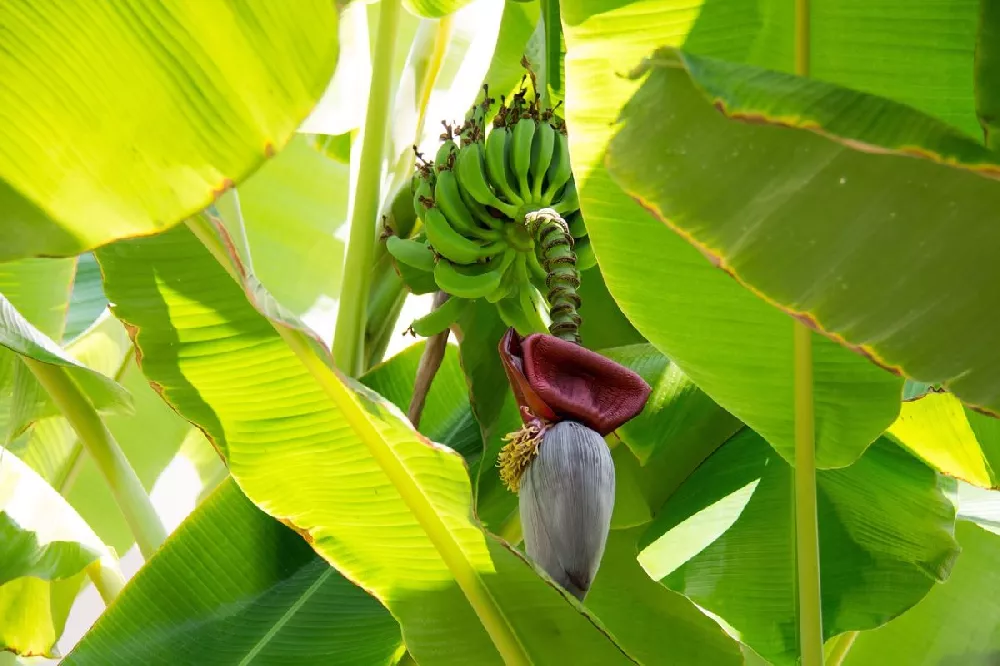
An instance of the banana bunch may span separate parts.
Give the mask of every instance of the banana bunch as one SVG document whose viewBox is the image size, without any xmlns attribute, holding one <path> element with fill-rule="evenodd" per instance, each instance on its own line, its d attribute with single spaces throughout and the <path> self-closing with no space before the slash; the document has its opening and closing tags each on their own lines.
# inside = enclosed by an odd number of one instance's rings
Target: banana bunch
<svg viewBox="0 0 1000 666">
<path fill-rule="evenodd" d="M 412 193 L 415 212 L 422 225 L 419 235 L 411 239 L 388 237 L 387 248 L 407 282 L 406 273 L 431 274 L 438 288 L 452 295 L 446 306 L 413 323 L 413 330 L 419 335 L 433 334 L 453 324 L 467 301 L 482 298 L 494 303 L 505 322 L 525 335 L 546 328 L 540 314 L 547 279 L 542 248 L 531 236 L 524 222 L 526 214 L 550 207 L 565 219 L 573 239 L 578 270 L 588 269 L 596 263 L 583 220 L 571 167 L 565 126 L 552 109 L 540 109 L 539 98 L 529 101 L 524 87 L 508 102 L 501 96 L 499 108 L 490 122 L 486 119 L 494 102 L 484 85 L 484 98 L 470 109 L 463 124 L 455 128 L 445 123 L 440 146 L 431 162 L 418 153 Z"/>
</svg>

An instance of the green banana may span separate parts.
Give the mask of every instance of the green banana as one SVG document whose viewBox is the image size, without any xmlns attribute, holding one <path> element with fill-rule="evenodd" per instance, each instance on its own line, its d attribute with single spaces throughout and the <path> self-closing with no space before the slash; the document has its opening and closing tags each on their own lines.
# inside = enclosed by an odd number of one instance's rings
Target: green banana
<svg viewBox="0 0 1000 666">
<path fill-rule="evenodd" d="M 551 202 L 554 196 L 572 177 L 571 165 L 567 137 L 561 131 L 556 133 L 552 160 L 547 173 L 547 184 L 542 196 L 543 205 Z"/>
<path fill-rule="evenodd" d="M 508 217 L 514 218 L 516 214 L 516 208 L 509 204 L 502 202 L 491 190 L 487 181 L 483 163 L 482 146 L 478 143 L 470 143 L 462 148 L 458 154 L 456 173 L 462 188 L 466 190 L 473 199 L 483 205 L 495 208 Z"/>
<path fill-rule="evenodd" d="M 495 217 L 481 204 L 473 199 L 464 188 L 460 187 L 459 190 L 461 199 L 466 207 L 481 224 L 479 225 L 494 230 L 499 230 L 503 224 L 503 219 Z"/>
<path fill-rule="evenodd" d="M 591 244 L 591 240 L 589 236 L 585 236 L 576 240 L 574 246 L 574 252 L 576 256 L 576 266 L 579 271 L 587 270 L 597 264 L 597 259 Z"/>
<path fill-rule="evenodd" d="M 556 212 L 560 215 L 564 215 L 579 210 L 579 200 L 577 190 L 575 184 L 575 180 L 571 179 L 567 184 L 564 190 L 560 195 L 559 200 L 554 202 L 551 207 Z"/>
<path fill-rule="evenodd" d="M 434 254 L 425 243 L 390 235 L 386 240 L 386 250 L 399 262 L 427 272 L 434 271 Z"/>
<path fill-rule="evenodd" d="M 419 178 L 416 182 L 416 188 L 413 197 L 413 207 L 417 217 L 423 219 L 425 210 L 433 204 L 433 188 L 428 178 Z"/>
<path fill-rule="evenodd" d="M 517 179 L 522 197 L 526 200 L 530 200 L 531 194 L 527 179 L 532 156 L 531 145 L 537 127 L 533 118 L 523 118 L 515 124 L 512 134 L 511 149 L 511 162 L 514 174 Z"/>
<path fill-rule="evenodd" d="M 414 178 L 404 184 L 394 193 L 386 218 L 386 225 L 396 235 L 405 238 L 411 234 L 416 222 L 416 211 L 412 203 L 414 191 Z"/>
<path fill-rule="evenodd" d="M 521 288 L 520 292 L 515 296 L 508 297 L 497 302 L 497 310 L 505 324 L 514 328 L 519 334 L 523 336 L 546 331 L 546 326 L 538 312 L 532 288 L 526 286 Z"/>
<path fill-rule="evenodd" d="M 448 139 L 442 143 L 437 152 L 434 160 L 435 168 L 438 172 L 444 170 L 453 168 L 454 164 L 454 155 L 458 152 L 458 147 L 454 140 Z"/>
<path fill-rule="evenodd" d="M 513 249 L 508 248 L 502 257 L 495 257 L 487 264 L 480 264 L 476 266 L 458 266 L 445 259 L 439 260 L 435 267 L 434 274 L 435 279 L 440 289 L 454 296 L 470 299 L 480 298 L 488 295 L 497 289 L 515 253 Z"/>
<path fill-rule="evenodd" d="M 525 275 L 525 266 L 524 268 L 525 257 L 524 253 L 517 252 L 510 267 L 505 271 L 500 284 L 496 290 L 490 294 L 486 296 L 488 302 L 494 303 L 512 294 L 516 294 L 522 275 Z"/>
<path fill-rule="evenodd" d="M 472 264 L 483 258 L 496 254 L 503 249 L 506 245 L 495 241 L 485 246 L 476 241 L 471 240 L 458 233 L 450 224 L 439 208 L 429 208 L 424 215 L 424 228 L 431 245 L 436 253 L 448 260 L 461 264 Z"/>
<path fill-rule="evenodd" d="M 578 210 L 569 214 L 564 218 L 568 225 L 571 236 L 576 239 L 581 238 L 587 235 L 587 231 L 581 212 Z"/>
<path fill-rule="evenodd" d="M 543 181 L 552 159 L 555 148 L 556 132 L 548 122 L 542 122 L 536 127 L 531 149 L 531 155 L 530 172 L 532 177 L 531 188 L 532 197 L 537 201 L 541 198 Z"/>
<path fill-rule="evenodd" d="M 537 245 L 527 253 L 527 266 L 532 277 L 536 280 L 541 280 L 543 284 L 547 277 L 547 274 L 540 262 L 537 255 Z"/>
<path fill-rule="evenodd" d="M 471 212 L 462 200 L 458 182 L 453 171 L 445 170 L 438 174 L 434 195 L 435 203 L 455 230 L 464 235 L 487 240 L 494 240 L 500 238 L 500 233 L 491 229 L 485 229 L 477 225 Z"/>
<path fill-rule="evenodd" d="M 428 314 L 413 321 L 411 327 L 414 333 L 425 338 L 431 337 L 445 330 L 460 317 L 464 309 L 469 302 L 468 300 L 452 296 L 438 307 Z"/>
<path fill-rule="evenodd" d="M 524 201 L 511 186 L 508 176 L 509 167 L 507 159 L 508 145 L 511 134 L 505 127 L 495 127 L 487 136 L 485 146 L 485 161 L 487 173 L 495 189 L 502 193 L 508 201 L 516 205 L 522 205 Z"/>
</svg>

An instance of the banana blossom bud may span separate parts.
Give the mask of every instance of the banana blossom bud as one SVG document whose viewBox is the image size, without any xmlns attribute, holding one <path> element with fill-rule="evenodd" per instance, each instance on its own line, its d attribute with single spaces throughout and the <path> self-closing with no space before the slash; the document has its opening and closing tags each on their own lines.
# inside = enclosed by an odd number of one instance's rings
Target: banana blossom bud
<svg viewBox="0 0 1000 666">
<path fill-rule="evenodd" d="M 652 389 L 637 374 L 590 350 L 550 335 L 535 334 L 522 338 L 510 328 L 499 345 L 501 357 L 525 424 L 521 430 L 508 436 L 509 442 L 498 458 L 502 478 L 514 492 L 519 490 L 519 507 L 527 555 L 568 591 L 582 601 L 599 569 L 608 534 L 615 496 L 614 465 L 603 437 L 642 411 Z"/>
</svg>

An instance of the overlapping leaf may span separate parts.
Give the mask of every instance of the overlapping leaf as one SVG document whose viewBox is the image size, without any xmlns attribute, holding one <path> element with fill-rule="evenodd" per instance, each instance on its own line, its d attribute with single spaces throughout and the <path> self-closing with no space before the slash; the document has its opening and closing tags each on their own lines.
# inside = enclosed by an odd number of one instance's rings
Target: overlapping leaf
<svg viewBox="0 0 1000 666">
<path fill-rule="evenodd" d="M 108 377 L 87 367 L 75 359 L 35 327 L 19 313 L 4 295 L 0 293 L 0 345 L 16 354 L 46 363 L 63 367 L 98 409 L 110 409 L 131 410 L 131 398 L 126 390 Z M 54 408 L 45 400 L 46 407 L 41 406 L 33 412 L 37 416 L 47 413 L 53 413 Z M 40 401 L 43 397 L 40 391 L 36 395 Z"/>
<path fill-rule="evenodd" d="M 994 488 L 999 482 L 996 471 L 1000 469 L 1000 424 L 997 420 L 964 408 L 955 396 L 946 392 L 929 392 L 921 397 L 903 403 L 899 417 L 887 432 L 912 452 L 940 472 L 984 488 Z"/>
<path fill-rule="evenodd" d="M 422 440 L 374 394 L 353 392 L 317 358 L 295 355 L 273 326 L 249 305 L 245 294 L 185 227 L 151 238 L 120 243 L 98 250 L 109 296 L 119 316 L 132 326 L 145 375 L 159 386 L 166 401 L 203 428 L 227 458 L 232 475 L 255 504 L 304 533 L 319 553 L 380 598 L 400 621 L 408 649 L 423 663 L 468 663 L 471 654 L 481 663 L 497 663 L 501 658 L 482 623 L 487 623 L 509 658 L 540 659 L 556 654 L 580 663 L 616 663 L 629 660 L 606 634 L 522 559 L 471 522 L 471 487 L 460 456 Z M 249 292 L 255 299 L 264 296 L 252 284 Z"/>
<path fill-rule="evenodd" d="M 100 557 L 111 557 L 106 547 L 66 501 L 34 471 L 12 453 L 0 448 L 0 618 L 0 649 L 27 655 L 49 655 L 65 621 L 68 604 L 79 590 L 82 570 Z"/>
<path fill-rule="evenodd" d="M 225 482 L 175 531 L 154 558 L 135 577 L 110 609 L 62 663 L 113 665 L 202 663 L 209 659 L 216 664 L 263 663 L 291 659 L 303 664 L 387 664 L 402 644 L 397 623 L 377 601 L 342 577 L 311 550 L 298 534 L 264 514 L 245 498 L 232 479 Z"/>
<path fill-rule="evenodd" d="M 667 51 L 653 57 L 644 85 L 623 112 L 623 127 L 612 142 L 607 162 L 612 175 L 626 190 L 728 272 L 762 296 L 881 365 L 928 383 L 942 384 L 968 403 L 1000 412 L 992 347 L 993 332 L 991 292 L 981 290 L 989 249 L 1000 242 L 993 219 L 1000 197 L 1000 158 L 939 121 L 900 104 L 816 81 Z M 709 174 L 723 170 L 731 177 L 725 198 L 720 198 Z"/>
<path fill-rule="evenodd" d="M 380 604 L 338 574 L 295 533 L 258 510 L 229 479 L 173 534 L 161 552 L 142 571 L 114 607 L 71 655 L 67 663 L 173 663 L 195 659 L 209 650 L 234 664 L 250 657 L 265 659 L 270 655 L 296 655 L 306 663 L 385 664 L 402 643 L 397 623 Z M 479 452 L 478 442 L 455 350 L 450 348 L 432 386 L 421 422 L 422 432 L 457 449 L 468 448 Z M 374 368 L 362 378 L 363 383 L 389 399 L 402 409 L 408 405 L 422 345 L 415 345 Z M 197 619 L 198 631 L 186 630 Z M 220 645 L 219 635 L 229 639 Z"/>
<path fill-rule="evenodd" d="M 246 177 L 259 163 L 283 146 L 320 96 L 332 74 L 337 57 L 337 5 L 323 0 L 304 0 L 281 5 L 259 0 L 237 3 L 150 3 L 134 0 L 111 4 L 16 1 L 0 6 L 0 22 L 10 37 L 0 57 L 0 96 L 5 100 L 0 142 L 6 147 L 0 159 L 0 260 L 39 255 L 72 255 L 116 238 L 155 233 L 206 206 L 221 191 Z"/>
<path fill-rule="evenodd" d="M 785 456 L 792 456 L 792 320 L 763 302 L 705 260 L 700 253 L 635 202 L 609 176 L 604 166 L 606 149 L 622 107 L 632 96 L 638 84 L 622 76 L 658 47 L 666 44 L 697 43 L 696 52 L 728 52 L 734 58 L 781 56 L 786 38 L 790 48 L 791 24 L 762 22 L 761 8 L 749 2 L 718 12 L 710 5 L 696 9 L 670 1 L 608 5 L 603 2 L 576 0 L 562 4 L 568 50 L 566 102 L 572 161 L 580 191 L 583 214 L 610 293 L 638 331 L 668 357 L 718 404 L 759 432 Z M 828 339 L 817 338 L 814 343 L 818 462 L 824 468 L 848 465 L 892 422 L 898 410 L 901 382 Z M 717 171 L 705 176 L 719 202 L 726 202 L 731 180 Z"/>
<path fill-rule="evenodd" d="M 640 542 L 640 561 L 649 574 L 722 618 L 739 632 L 741 640 L 774 664 L 794 663 L 798 652 L 793 524 L 791 511 L 792 469 L 754 433 L 745 430 L 724 445 L 696 471 L 668 501 Z M 887 440 L 881 438 L 852 467 L 821 471 L 817 475 L 824 633 L 827 638 L 845 631 L 871 629 L 895 617 L 916 604 L 940 581 L 945 580 L 960 549 L 953 536 L 955 508 L 939 488 L 935 473 Z"/>
<path fill-rule="evenodd" d="M 960 522 L 956 527 L 956 537 L 963 550 L 948 581 L 934 587 L 918 605 L 884 626 L 858 635 L 843 664 L 847 666 L 880 666 L 891 663 L 907 664 L 912 666 L 963 665 L 986 665 L 995 663 L 1000 652 L 1000 602 L 996 593 L 1000 585 L 1000 537 L 969 523 Z"/>
</svg>

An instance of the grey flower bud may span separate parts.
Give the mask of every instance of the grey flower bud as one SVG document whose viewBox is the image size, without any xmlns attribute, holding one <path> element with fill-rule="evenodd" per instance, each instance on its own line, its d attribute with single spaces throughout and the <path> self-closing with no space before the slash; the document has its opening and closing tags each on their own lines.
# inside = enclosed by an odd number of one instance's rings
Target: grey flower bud
<svg viewBox="0 0 1000 666">
<path fill-rule="evenodd" d="M 546 430 L 537 455 L 523 475 L 520 488 L 520 512 L 527 554 L 557 582 L 579 599 L 583 600 L 598 570 L 608 536 L 615 495 L 614 465 L 606 443 L 598 433 L 577 422 L 563 421 Z"/>
</svg>

